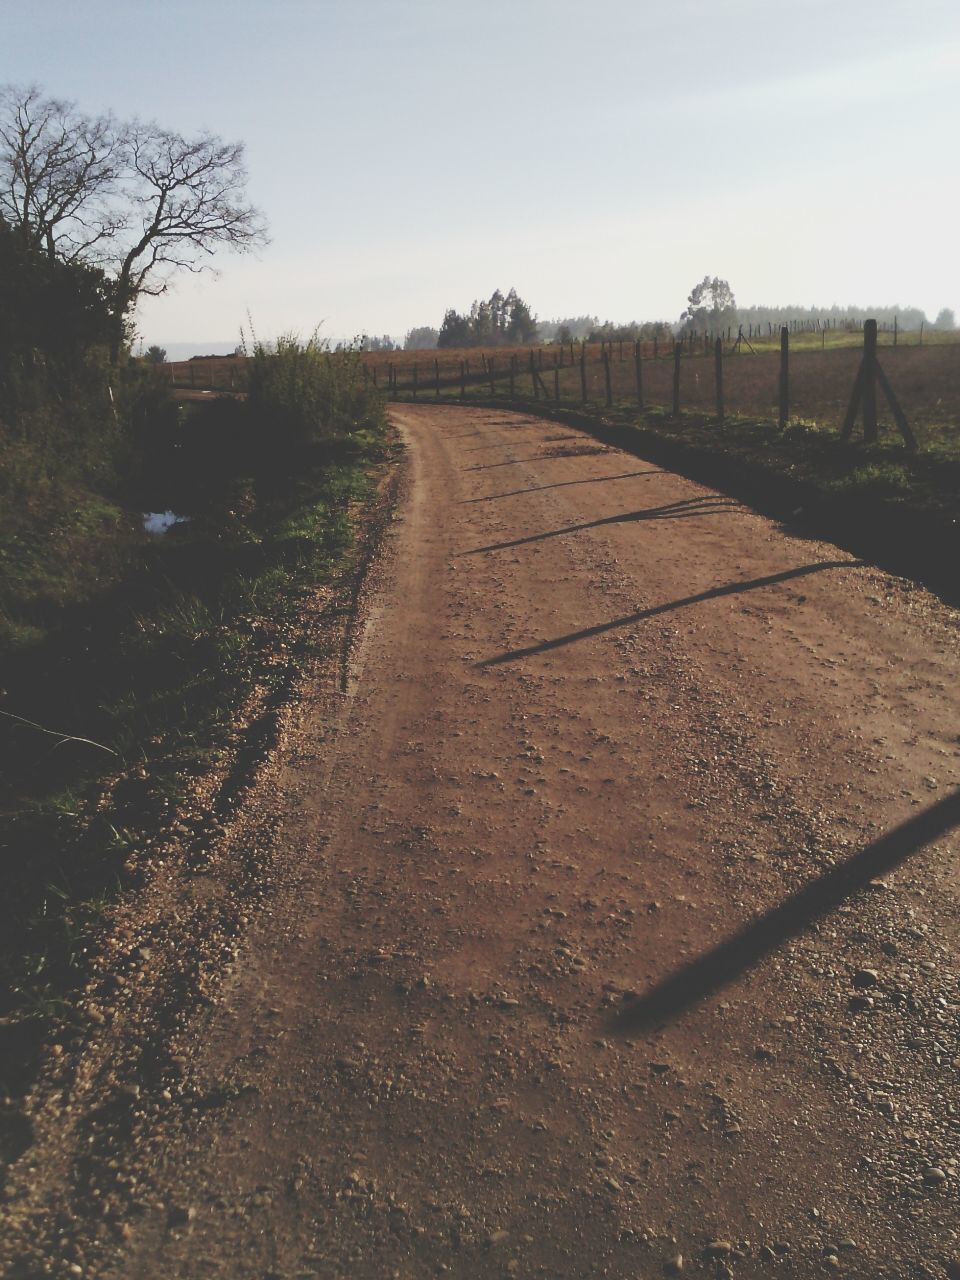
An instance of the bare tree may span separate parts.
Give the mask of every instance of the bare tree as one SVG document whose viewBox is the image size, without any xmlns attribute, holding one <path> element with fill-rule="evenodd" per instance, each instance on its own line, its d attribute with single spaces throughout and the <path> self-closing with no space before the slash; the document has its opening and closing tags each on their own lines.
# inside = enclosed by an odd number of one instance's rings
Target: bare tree
<svg viewBox="0 0 960 1280">
<path fill-rule="evenodd" d="M 65 262 L 103 263 L 108 244 L 124 227 L 124 213 L 112 203 L 119 173 L 121 132 L 111 116 L 88 117 L 78 112 L 72 103 L 44 96 L 36 86 L 0 88 L 0 214 L 17 233 L 24 246 Z"/>
<path fill-rule="evenodd" d="M 86 117 L 73 104 L 45 96 L 36 86 L 0 88 L 0 219 L 9 224 L 27 249 L 67 262 L 82 262 L 103 267 L 112 278 L 114 329 L 110 357 L 115 363 L 123 343 L 125 321 L 141 296 L 163 294 L 177 270 L 199 271 L 209 267 L 213 252 L 224 246 L 243 252 L 267 243 L 262 215 L 247 201 L 243 146 L 205 133 L 191 139 L 153 124 L 120 125 L 111 117 Z"/>
<path fill-rule="evenodd" d="M 259 211 L 245 200 L 246 175 L 242 143 L 226 143 L 210 133 L 190 139 L 152 124 L 135 124 L 128 129 L 124 143 L 126 180 L 129 187 L 126 197 L 131 213 L 116 271 L 115 317 L 118 324 L 113 358 L 119 349 L 124 318 L 142 295 L 158 296 L 167 290 L 171 277 L 177 270 L 199 271 L 210 266 L 209 258 L 222 245 L 243 253 L 267 243 L 265 223 Z"/>
</svg>

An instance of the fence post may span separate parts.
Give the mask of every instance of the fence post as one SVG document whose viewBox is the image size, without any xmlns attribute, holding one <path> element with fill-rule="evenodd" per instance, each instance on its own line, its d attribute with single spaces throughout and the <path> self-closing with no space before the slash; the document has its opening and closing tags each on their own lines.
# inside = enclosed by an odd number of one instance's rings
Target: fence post
<svg viewBox="0 0 960 1280">
<path fill-rule="evenodd" d="M 511 400 L 515 398 L 515 376 L 517 359 L 516 355 L 511 355 L 510 359 L 509 374 L 509 384 Z"/>
<path fill-rule="evenodd" d="M 580 365 L 581 397 L 583 405 L 587 403 L 586 353 L 586 341 L 581 339 Z"/>
<path fill-rule="evenodd" d="M 788 328 L 785 324 L 781 329 L 779 384 L 779 409 L 778 422 L 780 430 L 784 430 L 787 424 L 789 408 L 789 333 Z"/>
<path fill-rule="evenodd" d="M 876 395 L 876 375 L 877 321 L 868 319 L 864 326 L 864 380 L 862 390 L 862 405 L 865 443 L 875 443 L 878 438 L 878 429 Z"/>
<path fill-rule="evenodd" d="M 724 404 L 723 375 L 723 342 L 718 338 L 715 343 L 714 351 L 715 355 L 716 406 L 718 422 L 721 428 L 724 426 L 725 419 Z"/>
<path fill-rule="evenodd" d="M 539 398 L 539 392 L 536 375 L 537 371 L 536 359 L 532 348 L 529 354 L 529 371 L 531 378 L 533 396 L 537 401 Z"/>
<path fill-rule="evenodd" d="M 640 339 L 636 339 L 634 354 L 637 403 L 640 409 L 644 408 L 642 369 L 642 343 Z"/>
<path fill-rule="evenodd" d="M 654 361 L 657 361 L 659 357 L 658 352 L 658 337 L 655 333 L 653 340 L 653 357 Z"/>
<path fill-rule="evenodd" d="M 673 393 L 673 417 L 679 417 L 680 413 L 680 395 L 681 363 L 682 353 L 680 345 L 675 343 L 674 350 Z"/>
<path fill-rule="evenodd" d="M 894 320 L 893 331 L 893 344 L 895 348 L 898 344 L 898 318 L 895 314 Z"/>
<path fill-rule="evenodd" d="M 613 403 L 610 365 L 610 351 L 605 349 L 603 357 L 606 399 L 606 407 L 611 408 Z"/>
</svg>

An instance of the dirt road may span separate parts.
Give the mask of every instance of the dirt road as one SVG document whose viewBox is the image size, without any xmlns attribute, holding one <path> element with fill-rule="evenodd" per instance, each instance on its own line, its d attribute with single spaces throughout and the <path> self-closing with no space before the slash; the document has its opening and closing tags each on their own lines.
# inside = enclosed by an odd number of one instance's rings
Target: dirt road
<svg viewBox="0 0 960 1280">
<path fill-rule="evenodd" d="M 64 1213 L 63 1274 L 121 1277 L 479 1277 L 814 1276 L 960 1276 L 960 987 L 958 983 L 958 616 L 928 595 L 825 544 L 795 537 L 733 501 L 554 423 L 497 411 L 406 406 L 393 412 L 409 448 L 398 515 L 370 587 L 349 670 L 307 688 L 285 744 L 273 799 L 278 813 L 274 883 L 209 1008 L 177 1032 L 169 1048 L 176 1073 L 156 1097 L 140 1097 L 134 1137 L 115 1152 L 100 1223 L 78 1227 L 39 1173 L 14 1178 L 21 1204 Z M 879 838 L 915 818 L 890 846 Z M 733 947 L 711 951 L 753 923 Z"/>
</svg>

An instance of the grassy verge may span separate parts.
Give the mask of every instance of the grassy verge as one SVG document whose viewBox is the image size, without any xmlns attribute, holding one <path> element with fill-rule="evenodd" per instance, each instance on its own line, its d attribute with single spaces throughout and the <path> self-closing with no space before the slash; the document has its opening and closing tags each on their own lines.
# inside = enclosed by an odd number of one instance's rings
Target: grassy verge
<svg viewBox="0 0 960 1280">
<path fill-rule="evenodd" d="M 31 1079 L 36 1051 L 85 973 L 91 936 L 106 909 L 137 873 L 130 851 L 143 855 L 164 832 L 216 828 L 224 813 L 196 811 L 196 780 L 211 772 L 226 780 L 246 767 L 240 757 L 254 749 L 237 718 L 260 718 L 289 691 L 313 642 L 302 622 L 319 584 L 334 584 L 351 570 L 357 521 L 390 454 L 380 400 L 362 393 L 349 362 L 332 371 L 319 349 L 307 356 L 304 378 L 319 394 L 298 424 L 295 404 L 278 404 L 274 382 L 289 392 L 291 366 L 302 364 L 303 348 L 265 355 L 258 407 L 233 402 L 186 418 L 156 452 L 152 496 L 188 511 L 191 518 L 160 538 L 130 533 L 135 513 L 126 507 L 93 514 L 94 497 L 76 493 L 79 533 L 48 539 L 23 537 L 22 569 L 5 574 L 8 588 L 34 600 L 40 583 L 48 604 L 43 624 L 8 635 L 2 661 L 4 696 L 0 704 L 0 859 L 6 890 L 0 905 L 0 1091 L 19 1092 Z M 125 528 L 117 563 L 93 556 L 87 517 Z M 163 474 L 162 457 L 189 464 L 178 482 Z M 245 449 L 222 450 L 224 434 Z M 63 593 L 51 586 L 63 574 Z M 277 446 L 278 420 L 286 438 Z M 76 562 L 82 548 L 91 563 Z"/>
</svg>

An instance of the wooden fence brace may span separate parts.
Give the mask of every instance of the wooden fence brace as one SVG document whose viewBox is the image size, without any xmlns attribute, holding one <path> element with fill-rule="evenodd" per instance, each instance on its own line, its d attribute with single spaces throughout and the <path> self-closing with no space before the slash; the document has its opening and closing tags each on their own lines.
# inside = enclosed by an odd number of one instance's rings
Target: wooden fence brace
<svg viewBox="0 0 960 1280">
<path fill-rule="evenodd" d="M 612 407 L 613 402 L 610 363 L 610 353 L 608 349 L 603 356 L 606 399 L 606 404 L 608 408 Z"/>
<path fill-rule="evenodd" d="M 789 410 L 789 333 L 788 328 L 785 324 L 781 329 L 779 381 L 778 386 L 778 394 L 779 406 L 778 423 L 781 431 L 786 428 Z"/>
<path fill-rule="evenodd" d="M 672 408 L 674 417 L 680 417 L 680 391 L 681 369 L 681 360 L 682 354 L 681 347 L 675 344 L 674 351 L 673 392 L 673 401 Z"/>
<path fill-rule="evenodd" d="M 718 423 L 722 429 L 725 421 L 723 377 L 723 342 L 718 338 L 715 343 L 714 351 L 715 367 L 716 408 Z"/>
<path fill-rule="evenodd" d="M 907 446 L 912 451 L 916 452 L 918 445 L 897 398 L 878 360 L 875 367 L 877 378 L 886 396 L 896 423 Z"/>
<path fill-rule="evenodd" d="M 635 341 L 634 356 L 637 404 L 641 410 L 644 406 L 642 367 L 642 343 L 639 339 Z"/>
<path fill-rule="evenodd" d="M 908 448 L 916 451 L 917 442 L 890 384 L 877 359 L 877 321 L 868 318 L 864 323 L 864 354 L 855 381 L 848 410 L 841 428 L 841 438 L 845 440 L 851 436 L 858 412 L 862 409 L 865 443 L 874 443 L 879 438 L 876 397 L 876 385 L 878 381 L 887 398 L 897 426 Z"/>
<path fill-rule="evenodd" d="M 587 387 L 586 364 L 586 345 L 585 341 L 581 341 L 580 364 L 581 398 L 583 404 L 587 404 Z"/>
</svg>

